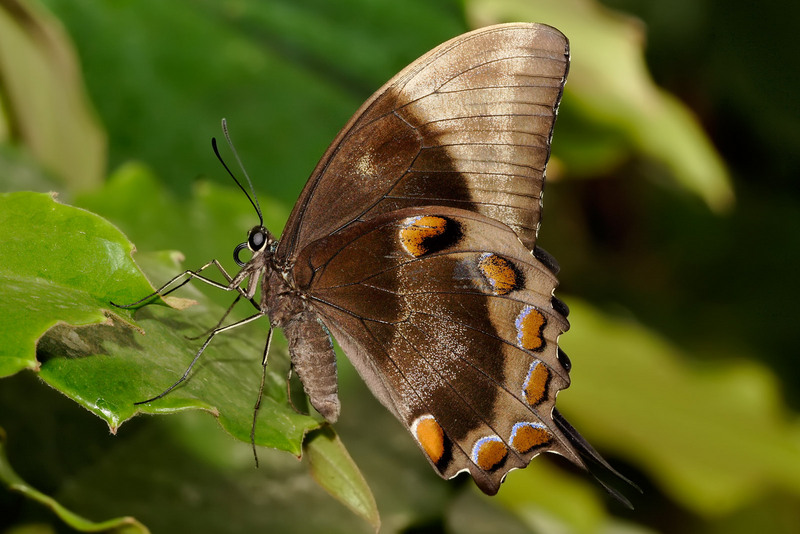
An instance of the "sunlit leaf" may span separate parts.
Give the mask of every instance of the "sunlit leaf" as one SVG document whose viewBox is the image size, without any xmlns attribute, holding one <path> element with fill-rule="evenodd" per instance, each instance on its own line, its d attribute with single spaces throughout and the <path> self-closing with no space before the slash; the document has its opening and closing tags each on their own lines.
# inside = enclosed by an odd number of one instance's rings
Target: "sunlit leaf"
<svg viewBox="0 0 800 534">
<path fill-rule="evenodd" d="M 51 327 L 61 322 L 76 325 L 106 323 L 110 300 L 131 301 L 152 290 L 130 255 L 133 247 L 122 233 L 102 218 L 80 209 L 60 204 L 49 195 L 34 193 L 0 193 L 0 291 L 3 295 L 0 305 L 0 376 L 6 376 L 24 369 L 39 369 L 34 350 L 39 337 Z M 120 311 L 120 319 L 130 314 Z"/>
<path fill-rule="evenodd" d="M 562 411 L 593 444 L 636 462 L 653 475 L 675 500 L 700 513 L 711 514 L 725 513 L 754 499 L 775 486 L 800 496 L 800 453 L 797 424 L 791 420 L 781 400 L 775 377 L 757 364 L 741 360 L 701 366 L 690 362 L 686 355 L 650 330 L 633 322 L 610 318 L 585 303 L 569 298 L 571 330 L 561 338 L 561 344 L 573 360 L 573 387 L 558 397 Z"/>
</svg>

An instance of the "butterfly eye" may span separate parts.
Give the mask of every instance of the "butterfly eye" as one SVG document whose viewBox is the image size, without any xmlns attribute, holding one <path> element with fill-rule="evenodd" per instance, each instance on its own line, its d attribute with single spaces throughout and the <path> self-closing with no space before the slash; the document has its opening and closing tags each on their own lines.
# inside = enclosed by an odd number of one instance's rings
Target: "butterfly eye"
<svg viewBox="0 0 800 534">
<path fill-rule="evenodd" d="M 262 226 L 258 226 L 252 229 L 249 233 L 248 240 L 248 246 L 254 253 L 262 249 L 267 241 L 267 236 L 266 231 Z"/>
</svg>

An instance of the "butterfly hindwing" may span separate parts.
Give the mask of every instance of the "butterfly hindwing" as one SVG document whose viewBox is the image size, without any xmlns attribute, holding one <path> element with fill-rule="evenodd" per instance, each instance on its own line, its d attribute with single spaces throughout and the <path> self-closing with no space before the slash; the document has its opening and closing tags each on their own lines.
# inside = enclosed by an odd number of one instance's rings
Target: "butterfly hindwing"
<svg viewBox="0 0 800 534">
<path fill-rule="evenodd" d="M 577 456 L 551 417 L 557 392 L 569 385 L 569 376 L 558 357 L 557 337 L 569 327 L 565 317 L 551 304 L 552 293 L 557 283 L 554 274 L 528 251 L 510 228 L 482 215 L 464 210 L 439 206 L 403 209 L 359 223 L 308 246 L 298 259 L 293 275 L 300 289 L 345 350 L 376 396 L 407 426 L 437 471 L 446 479 L 467 469 L 486 493 L 495 493 L 508 470 L 525 466 L 537 453 L 551 449 L 576 460 Z"/>
</svg>

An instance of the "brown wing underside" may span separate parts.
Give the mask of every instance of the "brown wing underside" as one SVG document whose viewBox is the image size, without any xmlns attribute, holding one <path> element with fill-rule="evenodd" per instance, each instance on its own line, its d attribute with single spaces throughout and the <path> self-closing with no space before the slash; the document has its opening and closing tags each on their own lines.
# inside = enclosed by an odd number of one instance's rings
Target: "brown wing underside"
<svg viewBox="0 0 800 534">
<path fill-rule="evenodd" d="M 355 224 L 306 248 L 294 269 L 295 280 L 374 393 L 410 430 L 435 468 L 445 479 L 467 469 L 484 492 L 494 494 L 508 470 L 525 466 L 538 452 L 554 451 L 584 465 L 551 417 L 557 392 L 569 385 L 569 377 L 558 351 L 558 336 L 569 327 L 560 305 L 553 304 L 552 293 L 557 283 L 555 275 L 523 246 L 511 229 L 486 217 L 469 211 L 436 206 L 406 209 Z"/>
<path fill-rule="evenodd" d="M 539 224 L 545 167 L 549 157 L 551 134 L 568 67 L 569 52 L 567 39 L 552 27 L 534 24 L 508 24 L 481 29 L 458 37 L 439 46 L 410 65 L 377 91 L 343 128 L 317 166 L 291 214 L 276 256 L 290 265 L 307 244 L 361 220 L 406 207 L 429 205 L 446 205 L 477 212 L 510 226 L 529 249 L 533 249 Z"/>
</svg>

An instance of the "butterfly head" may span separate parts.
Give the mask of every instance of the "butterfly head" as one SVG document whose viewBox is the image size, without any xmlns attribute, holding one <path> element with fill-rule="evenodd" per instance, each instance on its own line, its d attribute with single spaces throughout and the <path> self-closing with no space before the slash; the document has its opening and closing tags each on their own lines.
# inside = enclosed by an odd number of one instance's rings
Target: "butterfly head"
<svg viewBox="0 0 800 534">
<path fill-rule="evenodd" d="M 262 225 L 257 225 L 249 230 L 247 241 L 239 244 L 234 251 L 234 260 L 240 267 L 244 267 L 248 263 L 241 260 L 239 256 L 240 252 L 245 249 L 249 249 L 253 255 L 251 259 L 266 253 L 270 255 L 276 250 L 277 242 L 270 232 Z"/>
</svg>

